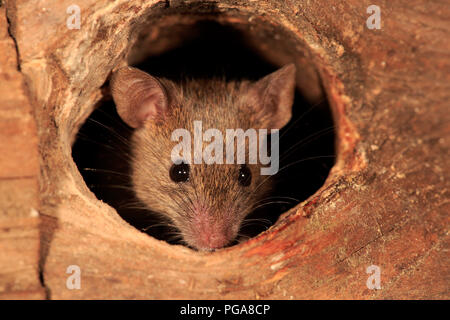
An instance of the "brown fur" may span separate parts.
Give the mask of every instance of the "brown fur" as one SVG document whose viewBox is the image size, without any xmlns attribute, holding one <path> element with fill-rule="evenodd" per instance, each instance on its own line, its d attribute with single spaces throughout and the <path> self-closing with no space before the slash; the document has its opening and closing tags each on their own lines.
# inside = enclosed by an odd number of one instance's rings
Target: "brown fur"
<svg viewBox="0 0 450 320">
<path fill-rule="evenodd" d="M 238 181 L 239 164 L 190 164 L 190 181 L 177 184 L 170 179 L 169 172 L 172 165 L 171 151 L 178 142 L 171 141 L 172 132 L 176 129 L 183 128 L 191 132 L 192 142 L 194 137 L 193 126 L 194 120 L 202 120 L 203 131 L 212 128 L 220 129 L 225 139 L 225 129 L 270 128 L 274 126 L 271 122 L 277 115 L 264 113 L 262 103 L 250 82 L 228 82 L 218 79 L 183 81 L 185 83 L 177 84 L 165 79 L 157 79 L 167 91 L 168 105 L 156 118 L 146 121 L 144 125 L 136 129 L 132 138 L 132 179 L 136 194 L 150 209 L 163 215 L 178 229 L 187 244 L 198 249 L 210 249 L 198 245 L 199 224 L 205 223 L 224 233 L 229 243 L 235 238 L 245 217 L 270 188 L 270 178 L 260 175 L 260 164 L 248 165 L 252 173 L 251 185 L 246 187 L 240 185 Z M 113 83 L 113 90 L 120 85 Z M 292 96 L 287 103 L 292 105 Z M 286 118 L 290 118 L 290 110 Z M 199 211 L 203 218 L 199 219 Z M 284 119 L 284 124 L 290 119 Z M 119 87 L 124 88 L 122 83 Z"/>
</svg>

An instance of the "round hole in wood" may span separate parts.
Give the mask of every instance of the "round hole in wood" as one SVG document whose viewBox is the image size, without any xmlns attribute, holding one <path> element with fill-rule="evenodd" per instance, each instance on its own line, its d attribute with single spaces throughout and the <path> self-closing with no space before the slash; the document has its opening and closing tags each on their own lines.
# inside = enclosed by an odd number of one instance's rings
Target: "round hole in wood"
<svg viewBox="0 0 450 320">
<path fill-rule="evenodd" d="M 364 150 L 355 150 L 359 137 L 347 115 L 353 102 L 346 93 L 328 53 L 310 37 L 317 33 L 308 22 L 294 28 L 289 23 L 239 9 L 215 12 L 215 7 L 202 8 L 206 11 L 198 15 L 199 8 L 188 4 L 186 10 L 179 8 L 165 15 L 165 8 L 147 5 L 130 15 L 129 3 L 111 7 L 108 16 L 120 15 L 119 21 L 97 17 L 97 23 L 90 33 L 73 33 L 58 44 L 62 47 L 56 53 L 57 60 L 48 60 L 46 64 L 27 66 L 30 74 L 32 90 L 41 103 L 36 113 L 40 134 L 42 173 L 41 181 L 42 243 L 41 264 L 46 284 L 52 288 L 52 297 L 158 297 L 212 297 L 227 291 L 226 279 L 229 273 L 239 284 L 244 277 L 248 287 L 274 281 L 284 275 L 283 264 L 277 263 L 267 268 L 259 266 L 278 259 L 281 250 L 289 258 L 310 253 L 302 243 L 307 238 L 314 242 L 314 237 L 327 237 L 323 232 L 312 235 L 311 230 L 322 230 L 328 215 L 325 209 L 333 204 L 327 202 L 343 178 L 365 166 Z M 333 116 L 336 137 L 336 161 L 326 180 L 315 193 L 283 215 L 268 232 L 264 232 L 241 244 L 211 253 L 196 252 L 182 246 L 172 246 L 138 231 L 119 216 L 114 208 L 101 201 L 90 191 L 71 156 L 72 148 L 83 125 L 95 110 L 101 110 L 108 98 L 107 80 L 112 70 L 123 65 L 137 65 L 168 52 L 178 46 L 172 35 L 177 34 L 171 26 L 179 24 L 181 29 L 195 25 L 201 20 L 208 20 L 246 35 L 246 46 L 263 60 L 269 71 L 293 61 L 303 76 L 297 77 L 297 93 L 306 100 L 310 106 L 319 106 L 326 96 Z M 69 293 L 61 276 L 61 270 L 66 270 L 68 263 L 83 266 L 83 276 L 96 280 L 84 283 L 84 291 Z M 187 291 L 180 287 L 180 283 L 196 283 Z M 109 288 L 99 293 L 99 288 Z M 185 41 L 184 34 L 179 41 Z M 161 283 L 165 289 L 159 290 Z M 88 67 L 80 68 L 81 63 Z"/>
<path fill-rule="evenodd" d="M 222 77 L 228 80 L 257 80 L 290 62 L 298 64 L 296 93 L 294 102 L 292 120 L 280 131 L 280 163 L 278 173 L 269 179 L 273 180 L 272 190 L 257 202 L 242 224 L 239 235 L 230 245 L 237 244 L 262 232 L 275 223 L 283 213 L 287 212 L 316 192 L 324 183 L 335 160 L 335 128 L 330 107 L 311 54 L 307 47 L 302 47 L 283 29 L 274 30 L 266 26 L 238 25 L 224 21 L 191 16 L 178 19 L 170 17 L 152 23 L 152 27 L 143 29 L 127 57 L 127 63 L 158 77 L 162 77 L 177 81 L 188 79 Z M 183 239 L 172 236 L 179 231 L 171 226 L 157 214 L 150 212 L 143 202 L 136 197 L 131 176 L 130 160 L 132 156 L 131 137 L 134 131 L 124 123 L 117 114 L 106 83 L 104 89 L 105 96 L 80 129 L 72 151 L 72 156 L 87 185 L 96 196 L 116 209 L 120 216 L 133 226 L 156 238 L 174 244 L 184 244 Z"/>
</svg>

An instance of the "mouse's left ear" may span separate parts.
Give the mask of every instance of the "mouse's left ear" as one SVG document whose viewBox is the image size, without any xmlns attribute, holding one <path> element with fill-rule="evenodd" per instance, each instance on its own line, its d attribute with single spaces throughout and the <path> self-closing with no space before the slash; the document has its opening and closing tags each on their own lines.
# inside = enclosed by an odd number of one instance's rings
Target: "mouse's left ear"
<svg viewBox="0 0 450 320">
<path fill-rule="evenodd" d="M 249 86 L 248 96 L 257 122 L 263 127 L 270 129 L 280 129 L 288 123 L 292 115 L 292 106 L 294 98 L 295 86 L 295 77 L 296 69 L 295 65 L 291 63 L 257 81 Z"/>
<path fill-rule="evenodd" d="M 110 83 L 112 94 L 119 115 L 125 123 L 134 128 L 139 128 L 148 120 L 162 120 L 168 111 L 168 95 L 164 86 L 158 79 L 138 69 L 129 67 L 124 67 L 113 73 Z"/>
</svg>

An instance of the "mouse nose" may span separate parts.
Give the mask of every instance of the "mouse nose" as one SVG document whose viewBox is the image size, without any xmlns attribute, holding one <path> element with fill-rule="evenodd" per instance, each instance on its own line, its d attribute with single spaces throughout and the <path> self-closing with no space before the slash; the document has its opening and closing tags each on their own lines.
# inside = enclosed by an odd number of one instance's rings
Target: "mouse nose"
<svg viewBox="0 0 450 320">
<path fill-rule="evenodd" d="M 225 246 L 233 240 L 235 232 L 232 231 L 237 228 L 232 228 L 230 222 L 225 219 L 212 215 L 207 210 L 202 210 L 202 212 L 198 211 L 195 218 L 193 220 L 191 236 L 193 236 L 190 244 L 200 250 L 212 250 L 221 248 Z"/>
<path fill-rule="evenodd" d="M 200 232 L 200 230 L 199 229 L 199 234 L 197 247 L 200 249 L 207 250 L 219 249 L 225 246 L 229 243 L 230 239 L 224 233 L 220 232 Z"/>
</svg>

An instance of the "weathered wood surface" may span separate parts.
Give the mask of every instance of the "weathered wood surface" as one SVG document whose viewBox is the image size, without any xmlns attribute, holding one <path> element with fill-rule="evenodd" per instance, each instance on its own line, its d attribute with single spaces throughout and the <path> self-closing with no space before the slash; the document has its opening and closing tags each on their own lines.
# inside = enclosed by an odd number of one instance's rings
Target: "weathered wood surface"
<svg viewBox="0 0 450 320">
<path fill-rule="evenodd" d="M 18 69 L 17 54 L 14 41 L 8 34 L 8 25 L 4 7 L 0 7 L 0 299 L 40 299 L 45 297 L 45 291 L 39 280 L 39 229 L 38 202 L 38 176 L 39 172 L 38 155 L 38 142 L 35 122 L 32 113 L 31 106 L 25 88 L 23 76 Z"/>
<path fill-rule="evenodd" d="M 379 299 L 394 298 L 449 298 L 449 189 L 450 7 L 438 1 L 381 1 L 382 30 L 366 29 L 368 1 L 284 1 L 272 0 L 250 1 L 111 1 L 78 0 L 83 20 L 80 31 L 66 28 L 67 8 L 73 1 L 46 1 L 8 0 L 0 12 L 6 12 L 11 25 L 9 38 L 2 23 L 0 130 L 0 185 L 7 189 L 7 198 L 1 193 L 0 223 L 16 226 L 17 235 L 10 239 L 4 227 L 0 227 L 0 237 L 9 254 L 0 256 L 0 292 L 8 297 L 20 296 L 20 290 L 36 292 L 36 297 L 42 297 L 36 274 L 37 249 L 34 219 L 22 220 L 36 204 L 36 189 L 31 185 L 36 176 L 32 122 L 17 106 L 29 106 L 21 81 L 25 78 L 37 123 L 41 161 L 40 175 L 41 259 L 44 285 L 51 299 L 123 298 L 286 299 L 343 298 Z M 124 63 L 137 30 L 150 17 L 156 21 L 151 31 L 158 36 L 158 20 L 167 14 L 184 16 L 190 13 L 214 14 L 215 19 L 241 26 L 254 23 L 256 30 L 266 25 L 287 30 L 297 41 L 300 49 L 310 48 L 306 60 L 295 49 L 291 57 L 300 65 L 310 62 L 316 65 L 335 114 L 339 137 L 339 160 L 322 189 L 283 218 L 267 232 L 243 244 L 210 254 L 199 253 L 152 239 L 129 226 L 107 205 L 98 201 L 85 185 L 70 156 L 73 135 L 101 96 L 100 88 L 114 67 Z M 66 284 L 68 265 L 79 265 L 82 273 L 81 290 L 68 290 Z M 374 264 L 381 268 L 381 290 L 368 290 L 366 268 Z M 20 131 L 30 133 L 22 144 L 11 147 Z M 17 69 L 12 37 L 18 46 L 20 73 Z M 17 268 L 9 269 L 9 257 L 18 260 Z M 306 90 L 309 83 L 299 84 Z"/>
</svg>

